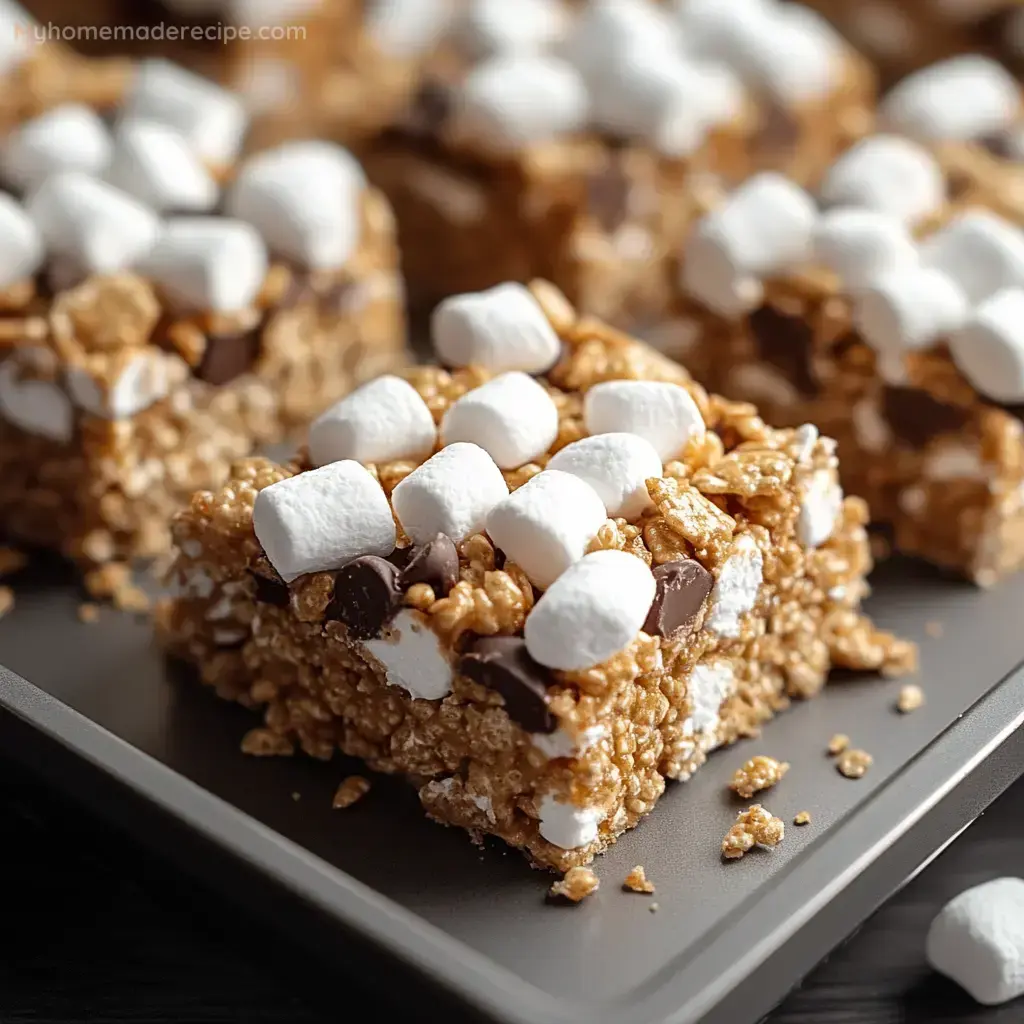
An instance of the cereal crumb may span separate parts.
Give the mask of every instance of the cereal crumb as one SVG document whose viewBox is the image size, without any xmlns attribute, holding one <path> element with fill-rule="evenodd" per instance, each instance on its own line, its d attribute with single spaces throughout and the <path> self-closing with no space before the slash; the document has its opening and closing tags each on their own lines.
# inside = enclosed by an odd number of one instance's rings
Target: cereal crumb
<svg viewBox="0 0 1024 1024">
<path fill-rule="evenodd" d="M 780 781 L 789 769 L 789 764 L 764 755 L 757 755 L 746 762 L 734 774 L 728 787 L 747 801 L 757 792 L 773 787 Z"/>
<path fill-rule="evenodd" d="M 128 566 L 124 563 L 110 562 L 88 572 L 84 579 L 85 588 L 91 597 L 98 599 L 110 598 L 118 591 L 130 585 L 131 574 Z"/>
<path fill-rule="evenodd" d="M 811 813 L 805 810 L 797 813 L 794 819 L 794 824 L 797 826 L 802 826 L 811 823 Z"/>
<path fill-rule="evenodd" d="M 294 754 L 294 745 L 290 739 L 266 728 L 253 728 L 246 733 L 241 742 L 241 749 L 243 753 L 257 757 L 272 756 L 288 756 Z"/>
<path fill-rule="evenodd" d="M 849 747 L 850 739 L 846 734 L 837 733 L 832 736 L 828 744 L 828 752 L 831 756 L 835 756 L 844 752 Z"/>
<path fill-rule="evenodd" d="M 370 782 L 366 778 L 356 775 L 345 778 L 341 783 L 335 793 L 332 803 L 333 809 L 344 809 L 351 806 L 363 797 L 370 789 Z"/>
<path fill-rule="evenodd" d="M 858 779 L 864 776 L 873 762 L 873 757 L 865 751 L 858 749 L 846 750 L 838 759 L 836 763 L 837 769 L 845 778 Z"/>
<path fill-rule="evenodd" d="M 736 821 L 724 838 L 721 845 L 722 855 L 727 859 L 739 859 L 755 845 L 774 847 L 780 843 L 784 837 L 784 823 L 759 804 L 755 804 L 746 810 L 739 812 Z"/>
<path fill-rule="evenodd" d="M 924 695 L 923 690 L 919 686 L 912 684 L 907 684 L 902 687 L 899 694 L 896 705 L 897 710 L 901 713 L 906 714 L 918 709 L 924 704 Z"/>
<path fill-rule="evenodd" d="M 132 613 L 144 613 L 150 610 L 151 602 L 148 596 L 142 589 L 134 585 L 129 584 L 116 590 L 113 595 L 113 601 L 116 608 L 121 611 Z"/>
<path fill-rule="evenodd" d="M 26 554 L 11 547 L 0 547 L 0 576 L 4 576 L 11 575 L 20 570 L 27 564 L 28 558 Z"/>
<path fill-rule="evenodd" d="M 298 791 L 292 792 L 291 797 L 293 801 L 298 802 L 301 798 L 301 794 Z"/>
<path fill-rule="evenodd" d="M 927 636 L 934 638 L 941 638 L 944 632 L 944 628 L 941 622 L 933 620 L 926 622 L 924 629 Z"/>
<path fill-rule="evenodd" d="M 659 909 L 659 904 L 656 902 L 651 902 L 648 907 L 649 912 L 653 913 L 657 913 Z"/>
<path fill-rule="evenodd" d="M 92 624 L 98 621 L 100 613 L 99 607 L 95 604 L 90 602 L 86 602 L 79 605 L 77 612 L 79 620 L 84 623 Z"/>
<path fill-rule="evenodd" d="M 635 892 L 649 894 L 655 892 L 655 885 L 646 878 L 645 870 L 642 865 L 636 865 L 629 873 L 624 881 L 623 885 L 624 889 Z"/>
<path fill-rule="evenodd" d="M 575 903 L 579 902 L 599 889 L 599 879 L 590 868 L 578 866 L 570 869 L 563 878 L 553 884 L 548 892 L 550 897 L 563 897 Z"/>
<path fill-rule="evenodd" d="M 11 612 L 14 607 L 15 601 L 13 590 L 7 586 L 0 586 L 0 618 L 4 617 Z"/>
</svg>

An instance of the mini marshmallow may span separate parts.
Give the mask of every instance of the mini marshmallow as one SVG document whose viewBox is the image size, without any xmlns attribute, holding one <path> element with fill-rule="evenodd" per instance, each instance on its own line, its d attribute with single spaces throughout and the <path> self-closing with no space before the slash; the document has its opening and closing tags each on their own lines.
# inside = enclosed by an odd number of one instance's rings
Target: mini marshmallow
<svg viewBox="0 0 1024 1024">
<path fill-rule="evenodd" d="M 439 637 L 430 627 L 422 613 L 409 609 L 401 609 L 389 625 L 383 637 L 364 641 L 361 647 L 385 669 L 387 683 L 401 687 L 415 699 L 434 700 L 443 698 L 450 692 L 453 675 L 452 668 Z"/>
<path fill-rule="evenodd" d="M 141 62 L 123 108 L 124 118 L 156 121 L 178 130 L 201 159 L 216 165 L 229 165 L 238 156 L 248 124 L 244 105 L 234 94 L 210 81 L 169 61 L 162 59 L 149 59 Z"/>
<path fill-rule="evenodd" d="M 500 153 L 511 153 L 527 146 L 579 131 L 585 126 L 588 110 L 588 98 L 586 88 L 578 72 L 568 63 L 540 54 L 500 54 L 475 66 L 463 82 L 455 98 L 454 131 Z"/>
<path fill-rule="evenodd" d="M 266 251 L 261 238 L 248 223 L 221 217 L 181 217 L 168 220 L 154 249 L 137 264 L 138 271 L 151 279 L 172 302 L 189 311 L 234 312 L 252 307 L 265 279 L 268 263 Z"/>
<path fill-rule="evenodd" d="M 605 505 L 594 489 L 578 476 L 545 469 L 493 507 L 487 518 L 486 529 L 496 547 L 504 551 L 508 558 L 518 564 L 537 587 L 544 589 L 581 558 L 606 518 Z"/>
<path fill-rule="evenodd" d="M 34 274 L 42 265 L 44 254 L 42 238 L 36 226 L 20 204 L 9 195 L 0 192 L 0 290 Z"/>
<path fill-rule="evenodd" d="M 966 890 L 947 903 L 930 925 L 926 941 L 926 956 L 930 965 L 965 989 L 977 1002 L 988 1006 L 1006 1002 L 1024 994 L 1024 880 L 1014 877 L 998 878 Z"/>
<path fill-rule="evenodd" d="M 821 546 L 832 536 L 843 505 L 843 493 L 832 471 L 825 469 L 815 470 L 803 490 L 796 529 L 798 542 L 805 548 L 812 549 Z"/>
<path fill-rule="evenodd" d="M 651 444 L 661 460 L 667 461 L 680 455 L 690 440 L 704 436 L 706 428 L 697 405 L 686 389 L 679 385 L 666 382 L 624 380 L 598 383 L 587 392 L 584 401 L 584 422 L 589 433 L 594 435 L 625 432 L 640 436 Z"/>
<path fill-rule="evenodd" d="M 763 578 L 763 557 L 752 536 L 743 533 L 734 542 L 732 551 L 720 568 L 718 577 L 709 598 L 709 609 L 705 619 L 705 628 L 721 636 L 732 638 L 740 635 L 740 618 L 753 609 L 756 604 Z"/>
<path fill-rule="evenodd" d="M 560 0 L 519 0 L 513 5 L 504 0 L 472 0 L 462 17 L 457 31 L 459 41 L 467 52 L 478 59 L 500 53 L 539 51 L 553 44 L 564 34 L 567 24 L 566 12 Z"/>
<path fill-rule="evenodd" d="M 365 16 L 365 31 L 383 53 L 400 58 L 414 57 L 427 52 L 441 39 L 450 22 L 453 6 L 451 0 L 373 0 Z"/>
<path fill-rule="evenodd" d="M 622 50 L 628 47 L 654 55 L 662 55 L 676 51 L 676 39 L 670 22 L 665 13 L 649 0 L 591 0 L 577 17 L 572 30 L 562 49 L 565 56 L 580 72 L 591 86 L 599 85 L 607 71 Z"/>
<path fill-rule="evenodd" d="M 27 122 L 13 132 L 3 147 L 0 165 L 4 179 L 17 189 L 24 191 L 37 186 L 50 174 L 72 170 L 100 176 L 111 159 L 111 142 L 108 130 L 100 117 L 92 109 L 80 104 L 65 104 Z"/>
<path fill-rule="evenodd" d="M 158 211 L 201 212 L 212 209 L 218 201 L 218 185 L 178 130 L 158 122 L 133 119 L 121 122 L 116 132 L 113 155 L 105 177 L 108 182 L 146 203 Z"/>
<path fill-rule="evenodd" d="M 690 729 L 700 736 L 712 736 L 719 725 L 721 704 L 736 690 L 736 681 L 731 663 L 723 658 L 709 661 L 700 661 L 691 671 L 686 681 Z"/>
<path fill-rule="evenodd" d="M 865 341 L 879 354 L 892 356 L 908 350 L 927 348 L 951 331 L 960 327 L 968 313 L 968 303 L 961 288 L 947 275 L 932 268 L 911 266 L 880 276 L 855 296 L 852 311 L 853 323 Z"/>
<path fill-rule="evenodd" d="M 949 347 L 956 365 L 975 388 L 989 399 L 1004 403 L 1024 403 L 1024 288 L 1003 290 L 979 305 L 962 328 L 949 339 Z"/>
<path fill-rule="evenodd" d="M 776 11 L 775 0 L 732 0 L 728 4 L 717 0 L 676 0 L 677 17 L 681 32 L 683 46 L 687 52 L 703 55 L 734 65 L 741 65 L 751 45 L 746 42 L 748 35 L 759 34 L 766 37 Z"/>
<path fill-rule="evenodd" d="M 562 849 L 571 850 L 587 846 L 597 838 L 599 824 L 606 816 L 603 811 L 593 808 L 583 808 L 562 802 L 549 794 L 542 797 L 538 809 L 540 822 L 538 830 L 543 839 Z"/>
<path fill-rule="evenodd" d="M 880 119 L 889 129 L 928 141 L 969 141 L 1009 127 L 1021 112 L 1020 88 L 1013 76 L 995 60 L 976 54 L 955 57 L 933 65 L 906 77 L 884 98 L 879 108 Z"/>
<path fill-rule="evenodd" d="M 528 289 L 517 283 L 505 283 L 481 292 L 453 296 L 441 302 L 433 313 L 431 329 L 434 348 L 440 360 L 453 367 L 476 365 L 492 371 L 520 370 L 529 373 L 543 373 L 559 359 L 561 344 L 557 335 Z"/>
<path fill-rule="evenodd" d="M 331 143 L 316 141 L 287 143 L 263 152 L 244 163 L 226 198 L 226 210 L 230 215 L 249 222 L 260 231 L 271 251 L 314 269 L 336 269 L 346 263 L 358 245 L 360 233 L 360 202 L 365 180 L 362 169 L 348 151 Z"/>
<path fill-rule="evenodd" d="M 559 728 L 550 734 L 536 733 L 531 735 L 532 744 L 550 759 L 567 758 L 574 758 L 590 749 L 609 735 L 609 728 L 603 724 L 588 727 L 574 736 Z"/>
<path fill-rule="evenodd" d="M 634 520 L 652 504 L 646 485 L 647 479 L 662 477 L 663 467 L 658 452 L 650 442 L 635 434 L 618 432 L 601 434 L 581 439 L 564 447 L 549 461 L 547 469 L 569 473 L 582 479 L 594 489 L 604 503 L 608 517 Z"/>
<path fill-rule="evenodd" d="M 360 462 L 383 462 L 408 459 L 417 460 L 428 455 L 435 445 L 437 432 L 431 412 L 418 392 L 404 379 L 391 375 L 384 375 L 362 385 L 318 417 L 311 426 L 309 436 L 310 457 L 317 466 L 345 459 L 353 459 Z"/>
<path fill-rule="evenodd" d="M 501 470 L 517 468 L 546 452 L 558 435 L 558 410 L 547 390 L 528 375 L 519 371 L 512 371 L 494 378 L 485 384 L 466 393 L 449 408 L 441 424 L 441 437 L 444 444 L 460 441 L 473 442 L 486 450 Z"/>
<path fill-rule="evenodd" d="M 585 556 L 565 571 L 540 598 L 526 619 L 524 635 L 528 653 L 540 664 L 562 671 L 580 671 L 601 664 L 633 642 L 642 628 L 656 593 L 656 583 L 649 567 L 636 556 L 617 550 L 601 550 Z"/>
<path fill-rule="evenodd" d="M 970 210 L 951 221 L 927 240 L 921 247 L 921 260 L 924 265 L 942 271 L 959 284 L 970 302 L 975 305 L 1004 288 L 1024 286 L 1024 232 L 1001 217 L 983 210 Z"/>
<path fill-rule="evenodd" d="M 814 243 L 816 260 L 838 275 L 845 289 L 854 290 L 869 286 L 874 280 L 917 264 L 919 251 L 902 223 L 891 216 L 868 209 L 841 208 L 823 214 L 815 230 Z"/>
<path fill-rule="evenodd" d="M 51 175 L 29 198 L 25 208 L 39 230 L 51 254 L 64 258 L 86 277 L 90 273 L 111 273 L 129 266 L 146 254 L 156 242 L 160 228 L 158 219 L 150 209 L 114 187 L 74 171 Z"/>
<path fill-rule="evenodd" d="M 74 433 L 74 416 L 71 402 L 62 389 L 50 381 L 23 376 L 24 364 L 36 360 L 53 360 L 52 352 L 45 349 L 19 349 L 17 355 L 8 357 L 0 365 L 0 416 L 27 433 L 40 436 L 62 443 L 68 442 Z"/>
<path fill-rule="evenodd" d="M 500 502 L 508 497 L 508 488 L 500 471 L 486 451 L 473 443 L 457 442 L 442 449 L 401 481 L 392 491 L 392 504 L 403 529 L 415 543 L 426 544 L 442 532 L 458 544 L 474 533 L 482 532 L 489 513 Z"/>
<path fill-rule="evenodd" d="M 821 201 L 830 206 L 863 207 L 910 224 L 940 208 L 946 200 L 945 177 L 935 158 L 922 146 L 910 140 L 892 135 L 878 134 L 866 138 L 855 144 L 834 162 L 825 177 L 820 189 Z"/>
<path fill-rule="evenodd" d="M 286 583 L 306 573 L 335 570 L 359 555 L 371 554 L 386 557 L 395 549 L 396 531 L 388 500 L 376 479 L 358 462 L 346 460 L 301 473 L 274 483 L 258 493 L 253 510 L 253 529 L 270 562 Z"/>
<path fill-rule="evenodd" d="M 67 391 L 76 405 L 95 416 L 112 420 L 130 418 L 168 395 L 173 386 L 189 378 L 189 370 L 185 363 L 176 355 L 145 348 L 126 363 L 112 382 L 100 384 L 88 371 L 79 367 L 71 367 L 66 374 Z"/>
</svg>

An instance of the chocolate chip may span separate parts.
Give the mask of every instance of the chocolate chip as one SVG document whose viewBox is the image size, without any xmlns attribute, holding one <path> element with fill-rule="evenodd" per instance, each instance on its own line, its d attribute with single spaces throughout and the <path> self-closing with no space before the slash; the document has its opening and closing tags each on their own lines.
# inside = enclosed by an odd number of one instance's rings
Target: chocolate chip
<svg viewBox="0 0 1024 1024">
<path fill-rule="evenodd" d="M 452 88 L 446 83 L 437 79 L 428 79 L 421 86 L 412 100 L 404 126 L 405 130 L 413 134 L 431 136 L 435 135 L 451 114 L 454 102 Z"/>
<path fill-rule="evenodd" d="M 813 365 L 813 330 L 804 318 L 782 313 L 768 306 L 763 306 L 748 317 L 748 325 L 755 340 L 760 358 L 770 363 L 781 371 L 789 382 L 805 397 L 814 397 L 820 393 L 820 387 Z"/>
<path fill-rule="evenodd" d="M 352 637 L 359 639 L 377 638 L 400 606 L 402 593 L 398 583 L 399 574 L 396 567 L 383 558 L 371 555 L 356 557 L 340 569 L 335 578 L 333 597 L 325 612 L 325 620 L 339 621 L 346 625 Z"/>
<path fill-rule="evenodd" d="M 290 592 L 288 586 L 279 578 L 270 578 L 259 573 L 250 571 L 255 582 L 256 588 L 255 598 L 259 602 L 268 604 L 278 607 L 288 607 L 290 603 Z"/>
<path fill-rule="evenodd" d="M 587 208 L 607 234 L 612 235 L 624 224 L 628 217 L 632 183 L 619 161 L 613 158 L 610 163 L 598 173 L 590 176 L 587 182 Z"/>
<path fill-rule="evenodd" d="M 968 417 L 965 410 L 934 398 L 919 388 L 887 386 L 883 395 L 883 416 L 899 439 L 916 448 L 922 447 L 940 434 L 956 432 L 966 424 Z"/>
<path fill-rule="evenodd" d="M 405 588 L 417 583 L 425 583 L 431 587 L 438 598 L 446 596 L 458 580 L 459 566 L 459 558 L 455 543 L 445 534 L 438 534 L 433 540 L 414 549 L 411 557 L 400 578 L 400 585 Z"/>
<path fill-rule="evenodd" d="M 549 680 L 548 672 L 529 656 L 524 639 L 516 637 L 489 637 L 477 639 L 460 661 L 459 671 L 473 681 L 500 694 L 504 698 L 506 710 L 510 718 L 527 731 L 537 733 L 551 733 L 557 728 L 557 722 L 549 710 L 547 689 Z"/>
<path fill-rule="evenodd" d="M 208 337 L 205 351 L 196 372 L 198 378 L 216 386 L 225 385 L 250 370 L 255 363 L 260 353 L 260 332 L 256 329 L 230 334 L 212 335 Z"/>
<path fill-rule="evenodd" d="M 713 576 L 698 562 L 692 559 L 686 558 L 662 564 L 652 572 L 656 582 L 656 594 L 643 629 L 648 635 L 665 637 L 688 635 L 694 628 L 714 582 Z"/>
</svg>

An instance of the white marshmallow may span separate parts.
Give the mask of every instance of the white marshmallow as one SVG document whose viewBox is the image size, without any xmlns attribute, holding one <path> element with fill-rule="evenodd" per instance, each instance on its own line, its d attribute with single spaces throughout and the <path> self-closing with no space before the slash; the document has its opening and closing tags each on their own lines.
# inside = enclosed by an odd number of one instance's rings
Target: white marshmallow
<svg viewBox="0 0 1024 1024">
<path fill-rule="evenodd" d="M 564 758 L 575 758 L 584 753 L 610 734 L 606 725 L 597 725 L 586 728 L 574 736 L 560 728 L 549 734 L 538 733 L 530 734 L 533 745 L 551 759 Z"/>
<path fill-rule="evenodd" d="M 977 390 L 993 401 L 1008 403 L 1024 402 L 1024 288 L 1002 290 L 979 305 L 963 327 L 951 337 L 949 342 L 951 353 L 958 367 Z"/>
<path fill-rule="evenodd" d="M 395 549 L 396 531 L 388 500 L 376 479 L 358 462 L 346 460 L 311 470 L 277 482 L 258 492 L 253 512 L 254 531 L 272 565 L 285 581 L 289 582 L 306 573 L 338 569 L 351 559 L 361 555 L 387 556 Z"/>
<path fill-rule="evenodd" d="M 764 287 L 759 277 L 744 270 L 732 253 L 733 245 L 722 236 L 718 220 L 711 215 L 701 220 L 686 242 L 680 269 L 680 285 L 685 292 L 702 303 L 714 314 L 730 319 L 737 319 L 760 306 L 764 298 Z"/>
<path fill-rule="evenodd" d="M 832 536 L 843 505 L 843 493 L 832 471 L 821 469 L 813 473 L 802 492 L 800 509 L 796 529 L 798 542 L 805 548 L 812 549 L 821 546 Z"/>
<path fill-rule="evenodd" d="M 488 515 L 496 505 L 508 496 L 508 488 L 500 471 L 488 454 L 475 444 L 460 442 L 445 447 L 425 462 L 399 483 L 392 493 L 392 504 L 403 529 L 415 543 L 425 544 L 442 532 L 458 543 L 475 533 L 482 532 Z"/>
<path fill-rule="evenodd" d="M 366 653 L 379 663 L 385 672 L 388 683 L 401 687 L 415 699 L 436 700 L 445 697 L 451 690 L 453 671 L 440 639 L 430 627 L 422 613 L 404 608 L 394 617 L 381 638 L 365 641 L 362 646 Z"/>
<path fill-rule="evenodd" d="M 524 636 L 528 652 L 538 663 L 557 670 L 572 671 L 584 670 L 604 662 L 633 642 L 645 622 L 656 592 L 656 584 L 650 568 L 640 559 L 623 551 L 603 550 L 589 554 L 567 569 L 540 598 L 526 619 Z"/>
<path fill-rule="evenodd" d="M 268 264 L 266 250 L 260 237 L 250 225 L 241 221 L 212 216 L 173 218 L 166 222 L 159 240 L 151 252 L 137 263 L 138 271 L 151 279 L 171 301 L 184 309 L 227 313 L 251 308 L 265 280 Z"/>
<path fill-rule="evenodd" d="M 586 123 L 588 104 L 587 91 L 582 79 L 572 66 L 558 59 L 538 54 L 500 54 L 477 65 L 464 80 L 455 99 L 454 131 L 499 153 L 511 153 L 527 146 L 579 131 Z"/>
<path fill-rule="evenodd" d="M 75 169 L 93 175 L 101 175 L 110 161 L 112 148 L 109 133 L 101 118 L 92 109 L 80 104 L 65 104 L 27 122 L 13 132 L 4 145 L 0 162 L 4 179 L 17 189 L 24 191 L 36 187 L 51 174 Z"/>
<path fill-rule="evenodd" d="M 105 177 L 108 182 L 146 203 L 158 211 L 203 212 L 212 209 L 218 200 L 218 186 L 182 134 L 173 128 L 158 122 L 132 119 L 120 122 L 115 138 L 113 155 Z"/>
<path fill-rule="evenodd" d="M 150 209 L 114 187 L 78 172 L 71 171 L 50 176 L 28 199 L 26 210 L 38 228 L 51 254 L 64 258 L 86 277 L 90 273 L 111 273 L 130 266 L 150 250 L 157 240 L 160 227 L 157 217 Z"/>
<path fill-rule="evenodd" d="M 774 0 L 732 0 L 728 4 L 717 0 L 676 0 L 677 18 L 681 30 L 682 44 L 688 52 L 705 56 L 739 66 L 744 60 L 749 46 L 746 42 L 747 36 L 757 33 L 766 36 L 776 11 Z"/>
<path fill-rule="evenodd" d="M 558 434 L 558 410 L 548 392 L 530 376 L 520 371 L 512 371 L 494 378 L 485 384 L 466 393 L 449 408 L 441 424 L 442 443 L 447 444 L 457 441 L 473 442 L 486 450 L 501 469 L 513 469 L 531 461 L 548 450 Z"/>
<path fill-rule="evenodd" d="M 52 361 L 54 355 L 47 349 L 23 349 L 0 363 L 0 413 L 7 420 L 27 433 L 38 435 L 62 443 L 69 441 L 74 433 L 74 416 L 71 402 L 62 389 L 50 381 L 22 377 L 26 366 L 34 361 Z"/>
<path fill-rule="evenodd" d="M 144 349 L 125 365 L 112 384 L 101 386 L 87 371 L 76 367 L 69 369 L 66 378 L 68 392 L 76 405 L 95 416 L 112 420 L 129 418 L 167 396 L 173 386 L 189 377 L 188 368 L 180 358 L 169 353 L 159 353 L 150 349 Z"/>
<path fill-rule="evenodd" d="M 361 386 L 319 416 L 311 426 L 309 436 L 310 455 L 316 466 L 351 458 L 364 463 L 423 458 L 431 452 L 436 442 L 436 428 L 429 408 L 412 385 L 397 376 L 383 375 Z"/>
<path fill-rule="evenodd" d="M 542 589 L 548 587 L 573 564 L 583 557 L 587 547 L 606 518 L 604 503 L 593 488 L 580 478 L 564 472 L 546 470 L 533 477 L 492 509 L 487 518 L 486 528 L 495 546 L 503 550 L 508 558 L 520 566 L 535 585 Z"/>
<path fill-rule="evenodd" d="M 742 534 L 735 540 L 732 551 L 720 568 L 718 576 L 709 598 L 709 609 L 705 621 L 705 628 L 721 636 L 733 638 L 740 635 L 740 618 L 753 609 L 756 604 L 763 578 L 763 557 L 753 538 L 748 534 Z"/>
<path fill-rule="evenodd" d="M 908 232 L 899 221 L 888 215 L 868 209 L 840 208 L 824 214 L 818 222 L 814 240 L 816 260 L 839 276 L 844 288 L 854 290 L 867 286 L 880 277 L 916 265 L 918 258 L 917 248 Z"/>
<path fill-rule="evenodd" d="M 933 65 L 904 78 L 883 100 L 879 109 L 880 119 L 888 128 L 928 141 L 968 141 L 1009 127 L 1021 111 L 1020 88 L 1013 76 L 997 62 L 981 55 L 973 54 L 955 57 Z"/>
<path fill-rule="evenodd" d="M 720 720 L 720 708 L 725 699 L 733 693 L 736 687 L 734 672 L 730 661 L 724 660 L 700 661 L 692 670 L 686 681 L 689 716 L 688 721 L 693 732 L 703 736 L 714 734 Z"/>
<path fill-rule="evenodd" d="M 259 154 L 244 164 L 226 197 L 226 210 L 231 215 L 251 223 L 260 231 L 271 251 L 316 269 L 335 269 L 344 265 L 355 250 L 360 236 L 360 200 L 365 182 L 361 168 L 348 151 L 332 143 L 311 141 L 287 143 Z"/>
<path fill-rule="evenodd" d="M 922 146 L 910 140 L 892 135 L 879 134 L 867 137 L 854 145 L 834 162 L 825 177 L 820 189 L 822 201 L 831 206 L 863 207 L 908 223 L 912 223 L 940 208 L 946 199 L 946 187 L 944 175 L 935 158 Z"/>
<path fill-rule="evenodd" d="M 538 806 L 540 835 L 549 842 L 562 849 L 571 850 L 587 846 L 597 838 L 599 824 L 606 816 L 603 811 L 593 808 L 582 808 L 568 803 L 564 803 L 549 795 L 545 795 Z"/>
<path fill-rule="evenodd" d="M 1014 877 L 998 878 L 966 890 L 947 903 L 931 924 L 926 941 L 926 955 L 930 965 L 965 989 L 978 1003 L 995 1006 L 1024 994 L 1024 880 Z"/>
<path fill-rule="evenodd" d="M 581 439 L 564 447 L 549 461 L 547 469 L 570 473 L 588 483 L 597 493 L 603 502 L 608 516 L 614 518 L 637 519 L 652 503 L 645 484 L 648 479 L 661 477 L 663 469 L 661 458 L 652 444 L 636 434 L 620 432 L 601 434 Z"/>
<path fill-rule="evenodd" d="M 911 266 L 878 277 L 854 297 L 852 316 L 854 324 L 865 341 L 879 354 L 892 356 L 908 350 L 927 348 L 962 324 L 968 313 L 968 303 L 960 287 L 947 275 L 934 269 Z"/>
<path fill-rule="evenodd" d="M 42 238 L 36 226 L 20 204 L 9 195 L 0 192 L 0 290 L 36 273 L 42 264 L 44 255 Z"/>
<path fill-rule="evenodd" d="M 164 59 L 149 59 L 140 63 L 123 109 L 124 118 L 157 121 L 179 130 L 200 159 L 219 165 L 230 164 L 238 156 L 248 125 L 244 105 L 233 93 L 198 75 Z"/>
<path fill-rule="evenodd" d="M 386 54 L 402 58 L 414 57 L 427 52 L 441 39 L 451 20 L 453 6 L 451 0 L 373 0 L 365 16 L 365 30 L 378 48 Z"/>
<path fill-rule="evenodd" d="M 528 289 L 517 283 L 506 283 L 481 292 L 453 296 L 441 302 L 433 313 L 431 329 L 434 348 L 439 358 L 450 366 L 459 367 L 477 365 L 492 371 L 521 370 L 528 373 L 541 373 L 549 369 L 559 358 L 561 346 L 557 335 Z"/>
<path fill-rule="evenodd" d="M 653 54 L 663 55 L 677 50 L 676 38 L 666 14 L 648 0 L 591 0 L 578 16 L 563 48 L 564 55 L 580 72 L 591 86 L 598 85 L 623 49 L 630 47 Z"/>
<path fill-rule="evenodd" d="M 666 382 L 624 380 L 598 383 L 587 392 L 584 401 L 584 421 L 589 434 L 628 433 L 637 435 L 651 443 L 660 459 L 667 461 L 680 455 L 690 439 L 703 437 L 706 429 L 699 410 L 689 392 L 680 385 Z"/>
<path fill-rule="evenodd" d="M 922 264 L 941 270 L 959 284 L 973 305 L 1005 288 L 1024 286 L 1024 232 L 1001 217 L 983 210 L 970 210 L 956 218 L 929 238 L 921 247 Z"/>
<path fill-rule="evenodd" d="M 560 0 L 519 0 L 513 5 L 504 0 L 472 0 L 459 22 L 457 33 L 459 41 L 468 53 L 477 58 L 488 57 L 496 53 L 524 52 L 537 52 L 553 44 L 563 36 L 567 27 L 567 13 Z"/>
</svg>

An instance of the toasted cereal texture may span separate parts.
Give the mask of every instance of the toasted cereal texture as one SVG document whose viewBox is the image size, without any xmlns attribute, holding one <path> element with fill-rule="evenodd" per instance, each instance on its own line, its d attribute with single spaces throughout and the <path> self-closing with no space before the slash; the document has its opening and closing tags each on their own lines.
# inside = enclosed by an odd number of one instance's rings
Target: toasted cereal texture
<svg viewBox="0 0 1024 1024">
<path fill-rule="evenodd" d="M 577 866 L 569 869 L 563 878 L 553 883 L 549 890 L 549 896 L 553 898 L 562 897 L 574 903 L 578 903 L 598 890 L 600 883 L 596 874 L 588 867 Z"/>
<path fill-rule="evenodd" d="M 784 837 L 784 822 L 759 804 L 755 804 L 739 813 L 736 821 L 722 841 L 721 848 L 723 857 L 728 860 L 741 858 L 755 846 L 774 847 L 780 843 Z"/>
<path fill-rule="evenodd" d="M 735 772 L 728 788 L 744 799 L 749 800 L 756 792 L 773 787 L 783 778 L 789 768 L 788 762 L 780 762 L 773 758 L 763 755 L 758 755 L 746 762 Z"/>
</svg>

